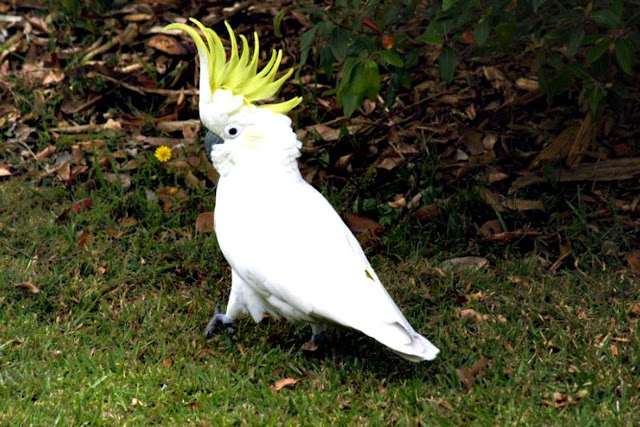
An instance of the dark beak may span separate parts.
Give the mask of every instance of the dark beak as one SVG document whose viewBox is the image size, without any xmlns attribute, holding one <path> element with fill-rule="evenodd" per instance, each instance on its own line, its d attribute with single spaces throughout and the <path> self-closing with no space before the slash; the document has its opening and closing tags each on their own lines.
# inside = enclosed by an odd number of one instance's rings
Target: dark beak
<svg viewBox="0 0 640 427">
<path fill-rule="evenodd" d="M 213 148 L 214 145 L 220 144 L 224 143 L 224 140 L 219 136 L 209 131 L 206 135 L 205 138 L 204 145 L 206 154 L 208 159 L 211 159 L 211 152 Z"/>
</svg>

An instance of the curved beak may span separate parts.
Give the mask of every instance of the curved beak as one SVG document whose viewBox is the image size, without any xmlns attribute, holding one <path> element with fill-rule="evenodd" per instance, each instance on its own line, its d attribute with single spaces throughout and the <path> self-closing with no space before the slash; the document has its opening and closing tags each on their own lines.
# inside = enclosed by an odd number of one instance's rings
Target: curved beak
<svg viewBox="0 0 640 427">
<path fill-rule="evenodd" d="M 223 144 L 224 140 L 219 136 L 209 131 L 208 131 L 205 137 L 204 145 L 207 158 L 211 159 L 211 153 L 214 145 Z"/>
</svg>

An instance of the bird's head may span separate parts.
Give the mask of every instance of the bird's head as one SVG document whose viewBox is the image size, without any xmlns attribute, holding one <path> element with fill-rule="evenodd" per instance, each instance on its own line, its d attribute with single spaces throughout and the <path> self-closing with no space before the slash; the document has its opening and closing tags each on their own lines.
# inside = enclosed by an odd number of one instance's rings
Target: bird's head
<svg viewBox="0 0 640 427">
<path fill-rule="evenodd" d="M 292 73 L 292 68 L 276 80 L 276 74 L 282 58 L 282 51 L 273 51 L 270 61 L 258 72 L 259 46 L 258 34 L 254 32 L 254 45 L 252 53 L 246 37 L 239 35 L 243 50 L 240 55 L 236 37 L 229 24 L 225 22 L 231 46 L 231 52 L 229 60 L 220 37 L 212 29 L 204 27 L 198 20 L 190 19 L 199 28 L 204 38 L 193 27 L 183 24 L 171 24 L 164 29 L 182 29 L 193 39 L 198 50 L 200 65 L 199 97 L 199 112 L 202 123 L 208 130 L 205 140 L 205 151 L 216 168 L 224 176 L 235 166 L 246 165 L 251 167 L 261 164 L 283 163 L 286 167 L 293 167 L 299 154 L 300 144 L 291 128 L 291 121 L 285 114 L 299 104 L 303 98 L 298 97 L 279 103 L 257 103 L 272 98 Z"/>
</svg>

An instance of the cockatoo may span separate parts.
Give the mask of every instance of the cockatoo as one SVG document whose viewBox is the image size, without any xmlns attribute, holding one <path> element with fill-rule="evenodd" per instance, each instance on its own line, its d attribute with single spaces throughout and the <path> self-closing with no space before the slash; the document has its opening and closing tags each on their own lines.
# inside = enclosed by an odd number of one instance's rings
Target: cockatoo
<svg viewBox="0 0 640 427">
<path fill-rule="evenodd" d="M 205 140 L 205 151 L 220 175 L 216 190 L 215 231 L 221 251 L 231 267 L 231 289 L 225 314 L 218 306 L 205 331 L 208 339 L 219 327 L 233 332 L 233 321 L 246 312 L 258 323 L 265 315 L 309 324 L 312 329 L 312 340 L 315 344 L 325 341 L 327 324 L 338 324 L 356 329 L 373 338 L 409 361 L 433 360 L 440 350 L 414 330 L 387 292 L 369 262 L 357 240 L 328 201 L 301 177 L 297 162 L 301 146 L 286 114 L 301 102 L 300 96 L 284 102 L 256 104 L 274 96 L 293 70 L 276 79 L 283 51 L 273 52 L 270 61 L 258 72 L 259 48 L 258 34 L 254 32 L 254 46 L 251 54 L 247 39 L 241 35 L 242 51 L 240 56 L 236 38 L 229 24 L 225 22 L 231 45 L 230 59 L 217 33 L 191 18 L 204 37 L 193 27 L 183 24 L 171 24 L 166 28 L 184 30 L 196 43 L 200 64 L 199 91 L 199 112 L 202 123 L 208 130 Z"/>
</svg>

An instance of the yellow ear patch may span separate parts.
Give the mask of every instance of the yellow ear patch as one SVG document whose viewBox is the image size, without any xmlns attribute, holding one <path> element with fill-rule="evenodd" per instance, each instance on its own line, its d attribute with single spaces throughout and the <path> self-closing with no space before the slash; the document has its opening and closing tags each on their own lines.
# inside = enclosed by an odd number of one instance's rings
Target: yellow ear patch
<svg viewBox="0 0 640 427">
<path fill-rule="evenodd" d="M 257 149 L 260 145 L 264 139 L 264 134 L 260 131 L 254 128 L 249 128 L 244 130 L 243 135 L 243 146 L 248 150 L 252 151 Z"/>
</svg>

